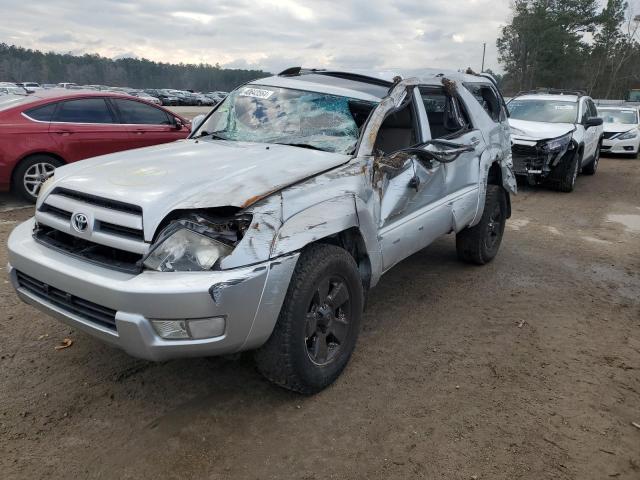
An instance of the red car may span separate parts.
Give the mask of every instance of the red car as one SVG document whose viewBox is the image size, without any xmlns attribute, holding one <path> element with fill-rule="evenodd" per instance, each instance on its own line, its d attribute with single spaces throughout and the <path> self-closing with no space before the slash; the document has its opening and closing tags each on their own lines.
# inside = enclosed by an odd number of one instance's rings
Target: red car
<svg viewBox="0 0 640 480">
<path fill-rule="evenodd" d="M 80 91 L 42 91 L 26 96 L 0 96 L 0 191 L 12 190 L 29 200 L 35 201 L 41 185 L 53 172 L 55 168 L 64 164 L 100 155 L 136 148 L 170 142 L 187 137 L 190 132 L 190 121 L 165 109 L 135 97 L 117 93 Z"/>
</svg>

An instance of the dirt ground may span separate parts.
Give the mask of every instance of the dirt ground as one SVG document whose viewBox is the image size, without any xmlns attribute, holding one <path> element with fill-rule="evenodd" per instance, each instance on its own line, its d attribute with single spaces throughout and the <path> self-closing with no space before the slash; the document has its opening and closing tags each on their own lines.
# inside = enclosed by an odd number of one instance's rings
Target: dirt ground
<svg viewBox="0 0 640 480">
<path fill-rule="evenodd" d="M 498 259 L 486 267 L 467 266 L 456 261 L 453 236 L 446 237 L 394 268 L 372 292 L 357 350 L 343 376 L 330 388 L 312 398 L 301 397 L 270 385 L 256 373 L 249 354 L 236 359 L 203 359 L 150 363 L 133 359 L 20 303 L 5 280 L 0 278 L 0 475 L 8 479 L 70 478 L 141 479 L 375 479 L 640 479 L 640 429 L 631 424 L 640 422 L 640 160 L 604 158 L 595 177 L 580 176 L 574 194 L 526 188 L 513 200 L 513 212 Z M 6 265 L 6 238 L 13 226 L 31 214 L 30 208 L 0 213 L 0 265 Z M 68 336 L 74 345 L 58 351 L 53 348 Z"/>
</svg>

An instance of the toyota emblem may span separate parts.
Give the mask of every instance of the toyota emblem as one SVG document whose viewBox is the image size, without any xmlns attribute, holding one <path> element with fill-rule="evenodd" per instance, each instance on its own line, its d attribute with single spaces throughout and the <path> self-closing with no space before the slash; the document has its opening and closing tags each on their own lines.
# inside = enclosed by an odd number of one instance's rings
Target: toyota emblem
<svg viewBox="0 0 640 480">
<path fill-rule="evenodd" d="M 88 218 L 85 214 L 81 213 L 77 213 L 72 216 L 71 224 L 74 230 L 78 232 L 82 233 L 86 231 L 88 227 Z"/>
</svg>

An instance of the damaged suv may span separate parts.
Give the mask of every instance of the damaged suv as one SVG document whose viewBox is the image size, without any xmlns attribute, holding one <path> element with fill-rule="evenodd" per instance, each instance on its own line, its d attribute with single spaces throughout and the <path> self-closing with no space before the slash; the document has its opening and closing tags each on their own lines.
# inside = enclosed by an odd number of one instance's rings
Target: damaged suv
<svg viewBox="0 0 640 480">
<path fill-rule="evenodd" d="M 592 99 L 581 92 L 549 89 L 517 94 L 508 104 L 513 146 L 513 159 L 515 174 L 525 179 L 532 185 L 544 183 L 560 191 L 569 192 L 573 190 L 579 172 L 590 175 L 595 174 L 598 165 L 603 136 L 603 119 L 598 117 L 597 109 Z"/>
<path fill-rule="evenodd" d="M 334 381 L 346 365 L 355 346 L 366 296 L 387 270 L 444 234 L 455 233 L 459 258 L 479 265 L 491 261 L 498 252 L 516 183 L 512 170 L 507 115 L 502 97 L 489 78 L 457 73 L 366 74 L 292 68 L 272 77 L 254 81 L 235 90 L 206 117 L 194 119 L 191 137 L 171 144 L 103 156 L 59 168 L 40 190 L 35 217 L 18 226 L 9 237 L 10 279 L 21 299 L 78 329 L 144 359 L 157 360 L 189 356 L 207 356 L 254 350 L 259 370 L 274 383 L 303 394 L 315 393 Z"/>
</svg>

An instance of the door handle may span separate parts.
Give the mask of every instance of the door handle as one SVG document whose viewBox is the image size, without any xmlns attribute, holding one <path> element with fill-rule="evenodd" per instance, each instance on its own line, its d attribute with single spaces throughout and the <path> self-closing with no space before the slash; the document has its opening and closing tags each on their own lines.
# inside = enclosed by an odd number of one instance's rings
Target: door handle
<svg viewBox="0 0 640 480">
<path fill-rule="evenodd" d="M 70 130 L 57 130 L 53 132 L 55 133 L 62 136 L 68 136 L 74 133 Z"/>
<path fill-rule="evenodd" d="M 145 133 L 145 131 L 143 130 L 135 130 L 135 132 L 137 135 L 141 135 Z"/>
</svg>

